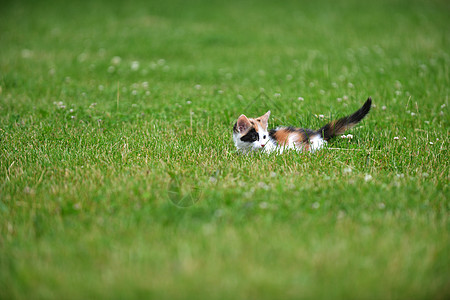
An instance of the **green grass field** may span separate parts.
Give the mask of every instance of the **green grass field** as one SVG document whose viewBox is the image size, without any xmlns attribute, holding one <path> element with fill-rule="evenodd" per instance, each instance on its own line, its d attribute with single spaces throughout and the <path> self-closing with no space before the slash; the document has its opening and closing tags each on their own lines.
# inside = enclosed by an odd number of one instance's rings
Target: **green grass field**
<svg viewBox="0 0 450 300">
<path fill-rule="evenodd" d="M 9 1 L 0 3 L 0 299 L 337 299 L 450 299 L 449 105 L 450 85 L 450 4 L 446 0 L 252 1 L 194 0 L 182 1 Z M 293 125 L 317 129 L 333 118 L 353 113 L 370 95 L 374 102 L 370 115 L 351 132 L 353 139 L 335 138 L 326 149 L 313 154 L 290 152 L 279 155 L 238 155 L 232 141 L 232 126 L 239 115 L 258 116 L 270 109 L 273 113 L 268 126 Z"/>
</svg>

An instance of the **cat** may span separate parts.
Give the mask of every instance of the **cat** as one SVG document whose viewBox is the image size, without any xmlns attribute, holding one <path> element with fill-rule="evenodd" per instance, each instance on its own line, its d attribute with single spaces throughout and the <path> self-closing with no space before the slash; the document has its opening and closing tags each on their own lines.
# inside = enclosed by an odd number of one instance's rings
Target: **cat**
<svg viewBox="0 0 450 300">
<path fill-rule="evenodd" d="M 266 153 L 276 152 L 281 153 L 286 149 L 293 149 L 299 151 L 305 151 L 314 152 L 324 147 L 329 139 L 341 134 L 353 127 L 358 123 L 369 113 L 373 99 L 369 97 L 362 107 L 354 113 L 350 115 L 331 122 L 316 130 L 292 127 L 280 127 L 268 131 L 268 122 L 270 115 L 270 111 L 259 117 L 255 118 L 247 118 L 244 114 L 240 115 L 233 127 L 233 140 L 238 151 L 245 154 L 256 151 L 262 151 Z"/>
</svg>

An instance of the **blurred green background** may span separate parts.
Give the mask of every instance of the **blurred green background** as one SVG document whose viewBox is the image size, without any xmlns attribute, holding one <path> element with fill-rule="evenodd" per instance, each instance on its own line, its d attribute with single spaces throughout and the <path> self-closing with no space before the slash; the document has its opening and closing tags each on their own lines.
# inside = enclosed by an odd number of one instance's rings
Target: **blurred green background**
<svg viewBox="0 0 450 300">
<path fill-rule="evenodd" d="M 367 1 L 49 1 L 2 1 L 0 5 L 0 299 L 156 298 L 161 299 L 203 298 L 208 299 L 448 299 L 450 292 L 449 195 L 448 138 L 450 7 L 449 1 L 391 0 Z M 370 115 L 352 131 L 353 139 L 333 139 L 328 148 L 314 154 L 301 153 L 244 156 L 236 154 L 231 136 L 233 123 L 241 113 L 256 117 L 271 109 L 270 127 L 289 125 L 318 128 L 333 118 L 354 112 L 370 95 L 374 102 Z"/>
</svg>

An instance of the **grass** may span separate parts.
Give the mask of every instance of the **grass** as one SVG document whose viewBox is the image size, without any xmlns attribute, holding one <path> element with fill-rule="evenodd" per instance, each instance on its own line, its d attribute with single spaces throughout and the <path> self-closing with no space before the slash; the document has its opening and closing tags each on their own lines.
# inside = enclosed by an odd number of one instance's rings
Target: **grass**
<svg viewBox="0 0 450 300">
<path fill-rule="evenodd" d="M 4 1 L 0 10 L 0 299 L 156 298 L 254 299 L 446 299 L 450 298 L 449 175 L 449 67 L 450 63 L 449 4 L 445 1 L 225 1 L 64 1 Z M 272 110 L 270 126 L 293 125 L 318 128 L 330 119 L 356 111 L 370 95 L 375 103 L 370 114 L 352 133 L 353 139 L 334 139 L 323 152 L 244 156 L 236 154 L 231 137 L 232 125 L 241 112 L 253 117 Z"/>
</svg>

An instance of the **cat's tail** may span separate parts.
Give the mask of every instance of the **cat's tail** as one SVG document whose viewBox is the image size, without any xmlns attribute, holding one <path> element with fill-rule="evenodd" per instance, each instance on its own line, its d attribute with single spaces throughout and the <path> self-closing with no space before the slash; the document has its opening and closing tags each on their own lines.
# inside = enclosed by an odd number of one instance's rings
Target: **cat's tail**
<svg viewBox="0 0 450 300">
<path fill-rule="evenodd" d="M 362 107 L 353 114 L 331 122 L 327 124 L 317 131 L 324 140 L 328 140 L 335 136 L 342 134 L 347 130 L 353 127 L 358 123 L 369 113 L 371 106 L 372 101 L 370 97 L 369 97 Z"/>
</svg>

